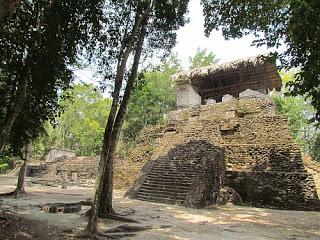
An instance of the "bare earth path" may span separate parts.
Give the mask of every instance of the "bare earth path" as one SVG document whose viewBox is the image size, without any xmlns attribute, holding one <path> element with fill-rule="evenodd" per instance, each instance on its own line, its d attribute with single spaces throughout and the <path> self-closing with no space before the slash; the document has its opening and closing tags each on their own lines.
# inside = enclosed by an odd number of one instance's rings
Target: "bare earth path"
<svg viewBox="0 0 320 240">
<path fill-rule="evenodd" d="M 120 239 L 144 240 L 155 239 L 164 240 L 168 239 L 185 240 L 189 240 L 252 239 L 258 240 L 283 239 L 298 240 L 302 239 L 311 240 L 320 240 L 320 212 L 285 211 L 247 207 L 231 206 L 204 209 L 200 210 L 189 209 L 179 206 L 149 203 L 137 200 L 126 199 L 122 199 L 123 191 L 115 191 L 115 206 L 117 211 L 121 213 L 128 213 L 127 217 L 134 219 L 140 222 L 140 226 L 152 226 L 152 229 L 135 233 L 133 237 L 124 237 Z M 85 227 L 87 219 L 78 214 L 54 214 L 40 212 L 38 205 L 57 202 L 68 203 L 76 202 L 91 197 L 93 189 L 88 187 L 83 187 L 69 186 L 65 190 L 58 186 L 54 187 L 44 186 L 31 183 L 31 179 L 28 179 L 27 187 L 28 195 L 20 199 L 4 198 L 0 201 L 0 211 L 6 209 L 11 211 L 31 222 L 37 221 L 40 226 L 53 227 L 53 229 L 48 228 L 47 232 L 52 231 L 51 238 L 46 235 L 45 240 L 64 239 L 73 239 L 64 234 L 63 238 L 57 235 L 56 227 L 66 228 L 74 231 L 82 229 Z M 14 189 L 15 177 L 0 176 L 0 194 Z M 104 220 L 100 222 L 100 229 L 108 229 L 125 224 L 111 220 Z M 24 231 L 25 238 L 21 235 L 19 239 L 42 239 L 40 238 L 27 238 Z M 4 229 L 0 229 L 0 235 Z"/>
</svg>

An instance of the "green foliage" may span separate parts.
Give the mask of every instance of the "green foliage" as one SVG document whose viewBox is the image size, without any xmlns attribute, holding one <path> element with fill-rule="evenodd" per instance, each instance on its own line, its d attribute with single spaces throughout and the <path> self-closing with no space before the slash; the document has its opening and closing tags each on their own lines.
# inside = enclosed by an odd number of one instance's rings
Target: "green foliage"
<svg viewBox="0 0 320 240">
<path fill-rule="evenodd" d="M 9 165 L 6 163 L 0 163 L 0 173 L 4 173 L 9 169 Z"/>
<path fill-rule="evenodd" d="M 133 94 L 128 110 L 123 132 L 123 139 L 129 142 L 134 141 L 141 130 L 141 129 L 147 125 L 154 125 L 162 123 L 164 119 L 164 115 L 168 112 L 176 109 L 176 94 L 174 82 L 171 80 L 172 75 L 181 70 L 180 60 L 178 59 L 177 54 L 172 54 L 166 59 L 155 69 L 144 72 Z M 215 55 L 211 52 L 207 53 L 207 50 L 198 48 L 195 56 L 189 58 L 190 65 L 189 69 L 206 66 L 218 62 Z"/>
<path fill-rule="evenodd" d="M 73 89 L 68 92 L 71 98 L 63 101 L 62 104 L 64 108 L 64 111 L 56 121 L 55 128 L 48 124 L 46 128 L 47 132 L 47 136 L 44 137 L 41 143 L 36 146 L 41 149 L 43 145 L 69 149 L 74 151 L 79 155 L 98 155 L 101 149 L 104 130 L 110 108 L 111 100 L 104 98 L 99 90 L 91 84 L 76 84 Z"/>
<path fill-rule="evenodd" d="M 13 167 L 13 163 L 11 158 L 8 152 L 5 152 L 0 158 L 0 174 L 5 172 Z"/>
<path fill-rule="evenodd" d="M 271 95 L 276 105 L 279 112 L 288 118 L 288 122 L 289 128 L 295 140 L 299 143 L 302 148 L 304 152 L 309 154 L 316 160 L 320 161 L 319 155 L 320 149 L 319 144 L 316 142 L 320 135 L 320 131 L 316 127 L 316 123 L 310 121 L 314 115 L 315 111 L 309 101 L 304 99 L 304 97 L 300 96 L 292 97 L 294 96 L 286 96 L 283 94 L 274 93 Z M 296 69 L 288 72 L 280 72 L 284 85 L 288 82 L 294 81 L 295 77 Z M 282 90 L 284 93 L 289 90 L 284 86 Z"/>
<path fill-rule="evenodd" d="M 307 96 L 316 110 L 315 119 L 320 119 L 320 32 L 320 0 L 276 0 L 268 1 L 254 0 L 250 1 L 244 0 L 202 0 L 205 18 L 205 31 L 208 36 L 213 29 L 221 29 L 225 38 L 238 38 L 251 33 L 255 34 L 256 40 L 252 43 L 258 46 L 265 45 L 268 47 L 278 47 L 284 44 L 288 49 L 283 53 L 278 55 L 282 68 L 286 69 L 297 68 L 301 70 L 296 75 L 296 80 L 290 84 L 290 93 L 295 96 Z"/>
<path fill-rule="evenodd" d="M 316 133 L 310 148 L 310 154 L 313 158 L 314 159 L 319 162 L 320 162 L 320 148 L 319 144 L 320 140 L 320 135 L 319 131 Z"/>
<path fill-rule="evenodd" d="M 192 69 L 193 69 L 206 66 L 217 63 L 219 60 L 217 59 L 215 54 L 211 52 L 207 53 L 207 49 L 203 49 L 197 48 L 197 49 L 196 53 L 194 57 L 189 57 L 189 68 Z"/>
<path fill-rule="evenodd" d="M 132 0 L 127 0 L 119 1 L 107 0 L 105 3 L 103 23 L 105 27 L 100 31 L 97 45 L 100 47 L 96 49 L 95 56 L 97 66 L 99 66 L 99 73 L 104 76 L 104 80 L 102 84 L 105 88 L 110 86 L 113 90 L 113 84 L 118 68 L 119 61 L 123 59 L 123 51 L 127 46 L 132 34 L 135 21 L 137 15 L 141 15 L 140 11 L 142 10 L 141 6 L 148 4 L 150 1 Z M 143 59 L 167 56 L 176 42 L 176 31 L 187 22 L 185 15 L 189 0 L 172 1 L 162 0 L 151 1 L 150 12 L 147 26 L 148 30 L 145 36 L 142 55 Z M 125 81 L 132 66 L 133 57 L 128 62 L 126 69 Z"/>
<path fill-rule="evenodd" d="M 44 132 L 44 122 L 54 120 L 60 109 L 59 103 L 61 99 L 60 92 L 69 88 L 73 77 L 70 67 L 78 62 L 78 55 L 85 48 L 88 54 L 92 53 L 94 46 L 93 41 L 99 29 L 99 20 L 101 16 L 101 2 L 97 0 L 84 2 L 72 0 L 60 1 L 24 0 L 19 6 L 15 12 L 1 30 L 0 43 L 0 130 L 4 126 L 15 106 L 15 100 L 19 94 L 17 90 L 18 83 L 27 80 L 27 96 L 22 109 L 11 130 L 10 138 L 8 141 L 16 155 L 20 152 L 27 139 L 34 139 Z"/>
<path fill-rule="evenodd" d="M 44 125 L 44 132 L 40 134 L 37 138 L 32 141 L 32 143 L 30 159 L 35 160 L 39 160 L 43 157 L 45 153 L 49 152 L 50 147 L 51 147 L 49 143 L 50 141 L 49 139 L 50 137 L 46 131 L 51 127 L 52 129 L 52 127 L 49 122 L 46 122 Z"/>
<path fill-rule="evenodd" d="M 176 96 L 174 83 L 171 79 L 171 75 L 177 72 L 181 67 L 179 60 L 177 59 L 177 55 L 172 55 L 160 65 L 158 69 L 149 70 L 145 72 L 137 85 L 130 102 L 123 131 L 123 138 L 128 142 L 135 140 L 141 129 L 147 125 L 155 125 L 163 121 L 164 114 L 176 108 Z"/>
</svg>

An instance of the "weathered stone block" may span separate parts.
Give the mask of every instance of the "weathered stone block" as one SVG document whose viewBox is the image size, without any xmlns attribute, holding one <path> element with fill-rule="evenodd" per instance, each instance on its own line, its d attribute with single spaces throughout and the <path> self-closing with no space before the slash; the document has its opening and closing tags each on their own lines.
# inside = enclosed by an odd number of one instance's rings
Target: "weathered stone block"
<svg viewBox="0 0 320 240">
<path fill-rule="evenodd" d="M 265 94 L 261 93 L 261 92 L 249 89 L 246 89 L 246 90 L 240 93 L 239 92 L 239 97 L 242 98 L 265 98 L 268 96 Z"/>
<path fill-rule="evenodd" d="M 201 105 L 201 97 L 190 84 L 184 84 L 182 85 L 178 85 L 176 86 L 177 92 L 177 106 L 178 108 L 189 107 L 200 105 Z"/>
</svg>

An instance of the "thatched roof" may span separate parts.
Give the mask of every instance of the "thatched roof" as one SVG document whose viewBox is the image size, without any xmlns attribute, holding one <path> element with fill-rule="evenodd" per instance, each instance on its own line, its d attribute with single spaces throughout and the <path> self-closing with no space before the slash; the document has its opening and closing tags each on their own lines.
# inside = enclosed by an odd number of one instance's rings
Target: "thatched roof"
<svg viewBox="0 0 320 240">
<path fill-rule="evenodd" d="M 234 61 L 218 64 L 214 64 L 204 67 L 202 67 L 190 70 L 182 71 L 172 76 L 173 79 L 177 84 L 185 82 L 190 82 L 192 78 L 193 79 L 200 78 L 206 78 L 222 72 L 225 73 L 232 71 L 239 71 L 243 68 L 250 66 L 250 67 L 254 67 L 268 63 L 270 64 L 270 61 L 266 56 L 262 55 L 258 55 L 252 57 L 240 59 Z"/>
<path fill-rule="evenodd" d="M 189 83 L 199 90 L 200 95 L 212 95 L 229 93 L 230 94 L 235 94 L 248 88 L 253 89 L 281 89 L 281 81 L 274 63 L 267 56 L 262 55 L 261 55 L 220 64 L 215 64 L 187 71 L 183 71 L 173 76 L 173 79 L 177 85 L 181 85 Z"/>
</svg>

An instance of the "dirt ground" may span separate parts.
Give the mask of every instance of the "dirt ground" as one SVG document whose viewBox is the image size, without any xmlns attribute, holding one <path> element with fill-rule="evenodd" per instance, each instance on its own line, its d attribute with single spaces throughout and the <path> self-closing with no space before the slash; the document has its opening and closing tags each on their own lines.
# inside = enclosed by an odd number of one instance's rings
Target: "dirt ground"
<svg viewBox="0 0 320 240">
<path fill-rule="evenodd" d="M 115 191 L 114 203 L 116 211 L 138 221 L 140 224 L 126 224 L 130 226 L 146 227 L 150 229 L 143 231 L 134 231 L 130 233 L 113 234 L 113 239 L 120 239 L 145 240 L 172 240 L 206 240 L 253 239 L 258 240 L 283 239 L 298 240 L 302 239 L 313 240 L 320 239 L 320 212 L 288 211 L 236 206 L 229 205 L 222 207 L 214 207 L 198 210 L 172 205 L 158 204 L 122 198 L 124 191 Z M 85 207 L 78 213 L 43 213 L 38 206 L 47 203 L 69 203 L 81 201 L 91 197 L 94 189 L 86 187 L 67 186 L 67 189 L 63 189 L 59 186 L 45 186 L 32 183 L 32 179 L 28 179 L 26 188 L 28 195 L 18 199 L 10 198 L 1 198 L 0 203 L 0 240 L 15 239 L 22 240 L 37 239 L 46 240 L 75 239 L 74 235 L 85 228 L 88 219 L 79 215 L 89 208 Z M 16 177 L 0 176 L 0 194 L 14 189 Z M 110 220 L 101 220 L 98 227 L 102 230 L 113 229 L 126 223 Z"/>
</svg>

